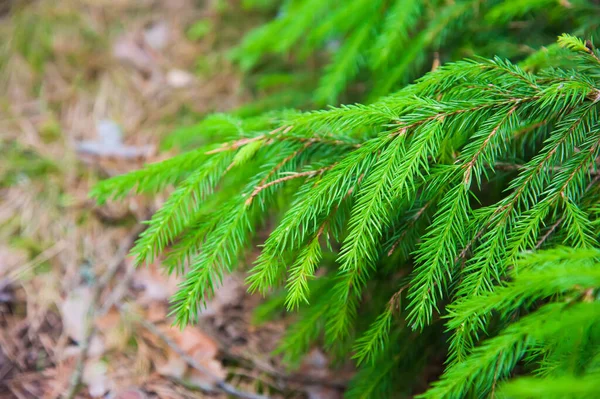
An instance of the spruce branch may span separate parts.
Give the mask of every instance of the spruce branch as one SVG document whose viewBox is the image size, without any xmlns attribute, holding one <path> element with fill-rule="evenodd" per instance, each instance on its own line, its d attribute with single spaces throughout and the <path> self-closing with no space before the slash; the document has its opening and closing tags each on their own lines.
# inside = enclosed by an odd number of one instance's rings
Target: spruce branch
<svg viewBox="0 0 600 399">
<path fill-rule="evenodd" d="M 598 160 L 600 156 L 600 71 L 596 49 L 576 37 L 562 36 L 549 59 L 544 52 L 525 62 L 527 70 L 501 58 L 448 62 L 396 92 L 366 105 L 356 104 L 309 112 L 285 111 L 250 117 L 214 117 L 203 124 L 209 132 L 224 131 L 221 146 L 213 140 L 198 149 L 101 184 L 96 192 L 101 201 L 131 192 L 152 193 L 174 184 L 175 189 L 133 248 L 139 262 L 153 260 L 170 247 L 164 266 L 174 272 L 189 271 L 173 301 L 178 323 L 183 325 L 195 320 L 204 303 L 219 287 L 225 274 L 244 264 L 244 252 L 252 245 L 255 233 L 269 226 L 268 235 L 247 277 L 249 290 L 272 296 L 267 309 L 286 308 L 299 314 L 279 346 L 285 360 L 296 365 L 315 343 L 320 343 L 341 360 L 353 353 L 361 368 L 347 395 L 351 397 L 389 397 L 391 391 L 412 396 L 413 385 L 398 387 L 398 381 L 413 381 L 415 372 L 431 363 L 445 361 L 447 371 L 424 396 L 430 398 L 500 395 L 517 364 L 527 360 L 529 369 L 543 377 L 574 371 L 586 379 L 588 356 L 599 343 L 592 323 L 600 318 L 594 297 L 600 285 L 596 270 L 598 262 Z M 324 85 L 319 97 L 342 96 L 345 85 L 365 71 L 362 63 L 376 60 L 378 69 L 389 63 L 393 74 L 375 84 L 374 90 L 400 82 L 413 61 L 428 66 L 427 50 L 439 51 L 440 61 L 446 58 L 445 35 L 467 18 L 477 18 L 475 4 L 496 23 L 503 23 L 482 3 L 470 0 L 439 4 L 440 12 L 428 21 L 429 4 L 404 0 L 392 1 L 395 12 L 405 4 L 408 21 L 399 21 L 396 33 L 382 13 L 388 3 L 350 0 L 328 15 L 326 2 L 299 0 L 289 10 L 309 10 L 308 3 L 326 20 L 306 34 L 306 41 L 344 39 L 339 55 L 329 69 L 334 79 Z M 312 16 L 292 21 L 287 14 L 256 36 L 261 44 L 281 29 L 291 34 L 277 48 L 285 52 L 297 43 Z M 381 43 L 406 46 L 406 52 L 374 55 L 365 43 L 377 43 L 378 30 L 387 30 Z M 538 1 L 506 2 L 513 15 L 540 9 Z M 432 352 L 449 353 L 445 359 L 428 357 Z M 409 273 L 399 291 L 395 279 Z M 543 250 L 559 243 L 572 249 Z M 373 21 L 386 22 L 374 31 Z M 565 340 L 565 331 L 578 336 Z M 583 326 L 572 331 L 565 326 Z"/>
</svg>

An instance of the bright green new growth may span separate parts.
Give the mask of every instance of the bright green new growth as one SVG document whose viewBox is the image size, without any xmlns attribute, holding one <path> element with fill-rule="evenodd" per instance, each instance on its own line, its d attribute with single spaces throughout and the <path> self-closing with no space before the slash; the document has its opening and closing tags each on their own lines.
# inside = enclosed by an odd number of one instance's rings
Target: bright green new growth
<svg viewBox="0 0 600 399">
<path fill-rule="evenodd" d="M 549 377 L 558 391 L 577 379 L 583 393 L 598 389 L 592 378 L 600 369 L 599 311 L 595 290 L 600 287 L 597 208 L 599 198 L 597 160 L 600 155 L 600 57 L 591 44 L 564 34 L 558 41 L 574 69 L 548 68 L 534 74 L 502 59 L 465 61 L 444 65 L 409 86 L 370 105 L 355 105 L 308 113 L 283 112 L 233 124 L 239 127 L 231 140 L 220 145 L 212 144 L 139 171 L 100 183 L 93 193 L 101 201 L 131 192 L 156 192 L 173 183 L 177 188 L 153 218 L 132 251 L 138 263 L 151 262 L 168 247 L 166 263 L 171 270 L 187 271 L 185 280 L 174 300 L 173 313 L 181 326 L 196 319 L 200 307 L 218 287 L 224 274 L 236 268 L 267 216 L 276 222 L 248 276 L 250 290 L 265 293 L 283 289 L 287 310 L 299 310 L 299 319 L 280 345 L 288 361 L 297 362 L 322 336 L 325 346 L 342 358 L 350 353 L 362 366 L 347 394 L 355 398 L 389 397 L 389 391 L 410 393 L 423 387 L 415 375 L 445 347 L 441 321 L 446 323 L 449 344 L 446 373 L 422 397 L 445 398 L 478 397 L 495 391 L 508 397 L 527 396 L 530 389 L 542 392 Z M 538 376 L 501 384 L 522 359 Z M 577 248 L 538 252 L 519 260 L 519 254 L 559 244 Z"/>
</svg>

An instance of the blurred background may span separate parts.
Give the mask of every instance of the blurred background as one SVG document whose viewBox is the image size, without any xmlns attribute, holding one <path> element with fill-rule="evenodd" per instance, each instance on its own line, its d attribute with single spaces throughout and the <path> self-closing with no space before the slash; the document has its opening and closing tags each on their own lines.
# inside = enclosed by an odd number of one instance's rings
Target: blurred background
<svg viewBox="0 0 600 399">
<path fill-rule="evenodd" d="M 155 264 L 135 270 L 126 254 L 141 224 L 164 198 L 133 198 L 98 208 L 88 197 L 89 188 L 97 181 L 173 155 L 167 146 L 159 147 L 162 139 L 177 127 L 189 125 L 207 113 L 230 110 L 241 105 L 251 96 L 241 87 L 239 73 L 224 54 L 244 33 L 266 16 L 242 10 L 235 2 L 180 0 L 52 0 L 26 1 L 0 0 L 0 398 L 102 397 L 127 399 L 148 398 L 229 397 L 216 387 L 224 380 L 242 392 L 270 392 L 273 397 L 337 397 L 346 377 L 331 377 L 323 354 L 315 350 L 298 371 L 288 374 L 271 353 L 285 325 L 281 321 L 254 326 L 250 319 L 259 299 L 249 296 L 241 285 L 243 278 L 231 276 L 205 311 L 198 326 L 177 329 L 168 316 L 168 299 L 177 288 L 177 278 L 164 276 Z"/>
</svg>

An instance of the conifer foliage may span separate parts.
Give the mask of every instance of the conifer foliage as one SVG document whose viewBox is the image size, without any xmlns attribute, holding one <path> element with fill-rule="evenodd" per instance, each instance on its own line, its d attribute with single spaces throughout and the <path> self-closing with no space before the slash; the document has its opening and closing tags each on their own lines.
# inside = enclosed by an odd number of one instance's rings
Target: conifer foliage
<svg viewBox="0 0 600 399">
<path fill-rule="evenodd" d="M 207 130 L 220 125 L 232 138 L 224 143 L 212 143 L 141 170 L 99 183 L 92 194 L 101 202 L 135 192 L 152 193 L 174 184 L 175 189 L 132 249 L 139 265 L 165 253 L 165 264 L 174 272 L 185 273 L 185 281 L 172 302 L 179 325 L 195 321 L 199 310 L 228 272 L 238 267 L 267 218 L 275 223 L 246 279 L 251 290 L 271 295 L 272 301 L 298 314 L 298 320 L 280 344 L 286 359 L 293 364 L 318 341 L 341 359 L 352 356 L 360 368 L 346 395 L 351 398 L 393 397 L 424 390 L 433 377 L 422 370 L 429 364 L 445 363 L 445 371 L 421 396 L 427 398 L 479 397 L 492 393 L 512 397 L 585 397 L 599 392 L 600 352 L 600 307 L 597 296 L 600 285 L 600 251 L 598 247 L 600 124 L 600 55 L 591 43 L 565 34 L 558 41 L 571 68 L 544 68 L 534 74 L 500 58 L 463 61 L 444 65 L 397 92 L 368 105 L 353 105 L 312 112 L 273 112 L 245 120 L 219 114 L 204 122 Z"/>
<path fill-rule="evenodd" d="M 557 1 L 553 0 L 355 0 L 288 0 L 283 1 L 267 1 L 277 12 L 277 17 L 252 31 L 234 52 L 234 57 L 243 68 L 254 70 L 265 75 L 262 86 L 282 86 L 281 90 L 272 94 L 271 101 L 296 106 L 307 103 L 321 105 L 355 100 L 358 93 L 367 92 L 370 100 L 387 94 L 421 76 L 435 65 L 475 55 L 523 60 L 538 48 L 554 41 L 556 36 L 566 32 L 597 40 L 599 11 L 597 2 L 586 0 Z M 265 0 L 247 0 L 247 6 L 264 6 Z M 314 71 L 306 67 L 306 59 L 317 66 Z M 273 60 L 283 60 L 283 65 L 273 66 Z M 298 63 L 302 67 L 293 69 Z M 291 66 L 293 73 L 287 74 Z"/>
</svg>

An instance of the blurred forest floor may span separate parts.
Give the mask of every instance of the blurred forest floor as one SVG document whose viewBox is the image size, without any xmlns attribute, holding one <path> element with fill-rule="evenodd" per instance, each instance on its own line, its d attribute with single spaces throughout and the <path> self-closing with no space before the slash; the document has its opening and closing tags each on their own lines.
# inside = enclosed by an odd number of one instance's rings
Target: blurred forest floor
<svg viewBox="0 0 600 399">
<path fill-rule="evenodd" d="M 135 270 L 127 253 L 143 222 L 164 199 L 136 197 L 98 208 L 88 197 L 89 188 L 100 179 L 127 171 L 171 155 L 159 150 L 159 141 L 175 127 L 192 123 L 206 113 L 231 109 L 247 100 L 239 75 L 223 54 L 254 22 L 232 2 L 180 0 L 44 0 L 23 2 L 0 0 L 0 398 L 106 397 L 124 399 L 210 397 L 252 397 L 258 393 L 271 397 L 338 398 L 346 377 L 330 372 L 325 356 L 315 349 L 300 368 L 290 375 L 272 352 L 286 325 L 281 320 L 256 326 L 251 323 L 252 311 L 261 300 L 244 292 L 242 276 L 230 277 L 202 315 L 199 324 L 181 330 L 170 325 L 168 299 L 177 288 L 178 278 L 163 276 L 159 263 Z"/>
</svg>

